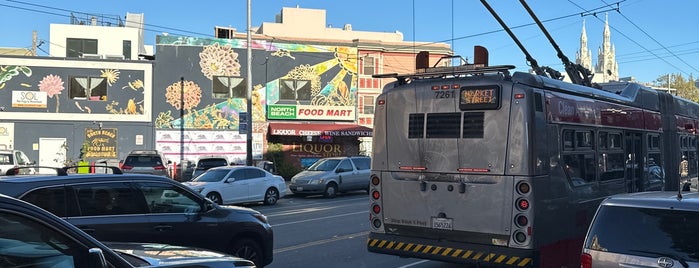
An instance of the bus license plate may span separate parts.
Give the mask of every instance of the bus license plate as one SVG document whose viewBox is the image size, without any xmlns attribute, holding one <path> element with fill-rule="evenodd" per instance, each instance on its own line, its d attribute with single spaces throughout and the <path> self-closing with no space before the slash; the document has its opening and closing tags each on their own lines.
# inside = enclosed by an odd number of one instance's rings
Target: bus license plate
<svg viewBox="0 0 699 268">
<path fill-rule="evenodd" d="M 432 228 L 437 229 L 448 230 L 452 230 L 453 228 L 453 219 L 449 218 L 432 218 Z"/>
</svg>

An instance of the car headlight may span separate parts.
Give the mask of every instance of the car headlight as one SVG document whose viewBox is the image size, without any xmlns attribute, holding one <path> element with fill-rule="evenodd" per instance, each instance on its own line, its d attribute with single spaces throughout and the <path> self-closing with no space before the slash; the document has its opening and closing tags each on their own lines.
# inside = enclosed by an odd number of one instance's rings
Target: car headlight
<svg viewBox="0 0 699 268">
<path fill-rule="evenodd" d="M 313 179 L 308 182 L 308 184 L 322 184 L 324 181 L 324 179 L 320 178 L 322 179 Z"/>
</svg>

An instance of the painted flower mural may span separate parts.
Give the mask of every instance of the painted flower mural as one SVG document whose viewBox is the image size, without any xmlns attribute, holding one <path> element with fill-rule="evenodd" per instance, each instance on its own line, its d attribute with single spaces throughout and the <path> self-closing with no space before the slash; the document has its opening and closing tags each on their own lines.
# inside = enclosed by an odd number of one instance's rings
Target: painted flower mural
<svg viewBox="0 0 699 268">
<path fill-rule="evenodd" d="M 64 84 L 60 76 L 50 74 L 46 76 L 40 81 L 39 86 L 39 91 L 46 92 L 48 97 L 52 98 L 56 95 L 61 94 L 61 91 L 65 89 Z M 55 112 L 58 114 L 60 105 L 60 97 L 56 96 L 56 108 Z"/>
<path fill-rule="evenodd" d="M 239 62 L 238 55 L 229 44 L 222 46 L 215 42 L 213 45 L 205 46 L 202 52 L 199 53 L 200 59 L 200 65 L 202 73 L 209 79 L 211 79 L 215 76 L 239 76 L 241 66 Z"/>
<path fill-rule="evenodd" d="M 201 100 L 201 96 L 202 92 L 200 87 L 192 81 L 184 81 L 183 87 L 180 82 L 176 82 L 166 88 L 166 92 L 165 96 L 168 103 L 178 110 L 181 109 L 180 102 L 181 104 L 181 90 L 184 86 L 184 97 L 183 101 L 185 110 L 190 110 L 195 107 L 199 104 Z"/>
</svg>

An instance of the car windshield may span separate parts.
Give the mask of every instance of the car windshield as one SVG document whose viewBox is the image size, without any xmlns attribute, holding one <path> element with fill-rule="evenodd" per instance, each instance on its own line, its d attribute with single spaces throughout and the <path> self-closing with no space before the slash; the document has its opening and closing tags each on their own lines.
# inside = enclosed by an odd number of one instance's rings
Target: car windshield
<svg viewBox="0 0 699 268">
<path fill-rule="evenodd" d="M 225 169 L 216 169 L 212 170 L 209 170 L 203 173 L 199 176 L 192 181 L 199 182 L 217 182 L 222 180 L 230 171 L 231 170 Z"/>
<path fill-rule="evenodd" d="M 681 258 L 687 261 L 699 261 L 699 240 L 694 238 L 696 234 L 696 225 L 699 221 L 699 212 L 693 211 L 672 210 L 611 206 L 603 206 L 596 217 L 596 221 L 592 226 L 585 247 L 590 249 L 629 255 L 640 255 L 649 257 L 674 256 Z"/>
<path fill-rule="evenodd" d="M 334 170 L 340 161 L 339 159 L 322 159 L 316 162 L 307 169 L 310 171 L 327 171 Z"/>
<path fill-rule="evenodd" d="M 213 158 L 211 159 L 203 159 L 199 160 L 197 165 L 197 169 L 208 169 L 214 167 L 222 166 L 226 166 L 228 162 L 224 159 L 217 158 Z"/>
</svg>

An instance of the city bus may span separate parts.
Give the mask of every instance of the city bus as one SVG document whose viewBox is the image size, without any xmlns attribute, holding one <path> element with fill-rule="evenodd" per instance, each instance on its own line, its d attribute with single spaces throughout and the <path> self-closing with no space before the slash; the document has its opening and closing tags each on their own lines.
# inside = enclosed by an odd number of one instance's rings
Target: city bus
<svg viewBox="0 0 699 268">
<path fill-rule="evenodd" d="M 689 161 L 689 177 L 697 177 L 697 137 L 695 129 L 699 123 L 699 104 L 634 83 L 614 82 L 586 86 L 527 72 L 512 72 L 513 66 L 488 66 L 486 60 L 479 63 L 447 67 L 418 68 L 415 73 L 375 75 L 384 78 L 395 78 L 376 100 L 370 191 L 370 231 L 366 245 L 370 252 L 467 264 L 479 267 L 579 267 L 583 239 L 596 208 L 605 197 L 619 193 L 660 190 L 677 190 L 679 186 L 678 166 L 684 157 Z"/>
</svg>

